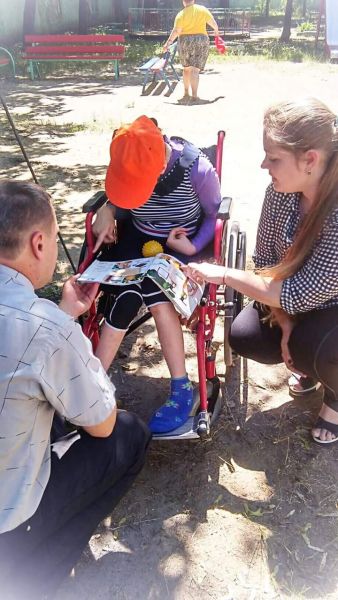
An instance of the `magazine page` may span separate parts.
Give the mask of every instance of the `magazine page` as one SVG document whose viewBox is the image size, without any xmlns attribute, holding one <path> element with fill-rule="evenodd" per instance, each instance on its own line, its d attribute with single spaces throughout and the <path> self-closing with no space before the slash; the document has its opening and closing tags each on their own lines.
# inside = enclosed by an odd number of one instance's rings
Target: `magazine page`
<svg viewBox="0 0 338 600">
<path fill-rule="evenodd" d="M 112 262 L 95 260 L 81 275 L 78 280 L 81 283 L 96 282 L 108 285 L 126 285 L 139 282 L 143 280 L 148 269 L 152 267 L 153 258 L 141 258 L 122 261 Z"/>
<path fill-rule="evenodd" d="M 150 277 L 162 290 L 165 294 L 172 302 L 178 311 L 184 316 L 189 318 L 199 303 L 203 293 L 204 287 L 191 279 L 187 278 L 181 269 L 181 267 L 184 263 L 169 255 L 162 253 L 156 256 L 147 270 L 146 276 Z"/>
</svg>

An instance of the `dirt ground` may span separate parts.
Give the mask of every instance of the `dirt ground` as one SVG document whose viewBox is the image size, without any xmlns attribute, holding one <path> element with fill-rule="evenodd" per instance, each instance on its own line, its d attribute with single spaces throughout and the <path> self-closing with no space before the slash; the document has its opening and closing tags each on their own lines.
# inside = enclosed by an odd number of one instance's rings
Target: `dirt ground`
<svg viewBox="0 0 338 600">
<path fill-rule="evenodd" d="M 88 599 L 94 596 L 99 600 L 140 600 L 205 598 L 215 600 L 243 600 L 317 598 L 337 599 L 338 595 L 337 553 L 338 545 L 338 446 L 324 449 L 313 444 L 308 432 L 322 401 L 320 391 L 296 402 L 287 395 L 287 371 L 283 366 L 265 367 L 241 360 L 226 374 L 220 348 L 217 364 L 222 386 L 223 410 L 207 442 L 153 442 L 144 472 L 114 513 L 99 526 L 73 575 L 61 588 L 56 600 Z M 200 94 L 206 103 L 195 106 L 180 106 L 178 100 L 182 94 L 181 83 L 170 96 L 160 84 L 143 97 L 138 72 L 123 72 L 117 83 L 104 73 L 94 79 L 85 74 L 68 77 L 58 75 L 33 83 L 21 77 L 17 82 L 1 81 L 2 90 L 40 182 L 51 192 L 55 200 L 62 234 L 75 260 L 83 237 L 82 203 L 103 184 L 112 129 L 122 121 L 144 114 L 155 116 L 166 133 L 180 135 L 204 146 L 213 142 L 218 129 L 226 130 L 222 192 L 234 198 L 233 219 L 238 219 L 248 236 L 248 251 L 252 252 L 260 208 L 268 175 L 259 169 L 262 158 L 261 124 L 264 107 L 279 98 L 315 94 L 334 108 L 337 103 L 337 65 L 254 62 L 243 61 L 209 64 L 201 79 Z M 170 382 L 153 326 L 150 321 L 137 333 L 126 340 L 111 370 L 121 404 L 147 418 L 164 399 Z M 0 106 L 0 168 L 2 176 L 30 178 Z M 188 373 L 197 384 L 194 337 L 185 331 Z M 221 347 L 224 324 L 220 318 L 214 340 Z M 68 271 L 67 265 L 61 253 L 58 268 L 58 280 Z"/>
</svg>

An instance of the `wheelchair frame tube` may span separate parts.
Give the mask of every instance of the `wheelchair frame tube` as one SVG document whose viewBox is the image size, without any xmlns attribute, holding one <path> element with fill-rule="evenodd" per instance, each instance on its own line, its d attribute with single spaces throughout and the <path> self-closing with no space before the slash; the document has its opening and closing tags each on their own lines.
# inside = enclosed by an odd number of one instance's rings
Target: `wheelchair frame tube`
<svg viewBox="0 0 338 600">
<path fill-rule="evenodd" d="M 216 165 L 215 167 L 220 181 L 221 183 L 222 176 L 222 172 L 221 174 L 222 169 L 223 147 L 225 135 L 225 131 L 221 130 L 220 130 L 217 135 L 217 140 L 216 161 Z"/>
<path fill-rule="evenodd" d="M 197 327 L 197 334 L 196 339 L 197 351 L 199 384 L 200 402 L 200 411 L 207 411 L 207 398 L 206 375 L 206 367 L 205 360 L 206 362 L 205 343 L 205 328 L 206 306 L 200 306 L 199 311 L 199 321 Z"/>
<path fill-rule="evenodd" d="M 95 299 L 83 319 L 83 333 L 90 339 L 94 352 L 99 342 L 99 325 L 97 321 Z M 87 267 L 91 264 L 93 260 L 94 236 L 92 230 L 92 221 L 95 213 L 92 211 L 87 213 L 85 222 L 86 238 L 88 252 L 86 257 L 79 266 L 77 273 L 83 273 Z"/>
</svg>

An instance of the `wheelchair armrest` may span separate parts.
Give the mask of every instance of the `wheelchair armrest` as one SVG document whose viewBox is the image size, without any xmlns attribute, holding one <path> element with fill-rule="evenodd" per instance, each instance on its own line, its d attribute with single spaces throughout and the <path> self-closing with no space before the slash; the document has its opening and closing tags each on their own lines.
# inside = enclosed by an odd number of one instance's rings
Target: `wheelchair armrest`
<svg viewBox="0 0 338 600">
<path fill-rule="evenodd" d="M 231 212 L 232 198 L 230 197 L 223 197 L 217 213 L 217 219 L 227 220 L 230 219 Z"/>
<path fill-rule="evenodd" d="M 97 192 L 83 205 L 82 210 L 83 213 L 95 212 L 104 205 L 107 200 L 107 197 L 104 191 L 101 190 Z"/>
</svg>

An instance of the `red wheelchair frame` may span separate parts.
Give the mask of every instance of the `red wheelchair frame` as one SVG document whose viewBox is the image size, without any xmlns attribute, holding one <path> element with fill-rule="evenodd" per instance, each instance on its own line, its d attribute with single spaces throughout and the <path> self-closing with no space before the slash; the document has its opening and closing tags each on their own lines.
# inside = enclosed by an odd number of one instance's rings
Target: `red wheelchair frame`
<svg viewBox="0 0 338 600">
<path fill-rule="evenodd" d="M 196 336 L 199 388 L 199 406 L 197 415 L 192 417 L 194 424 L 190 435 L 176 431 L 154 437 L 170 439 L 200 437 L 206 437 L 210 432 L 210 425 L 217 415 L 220 408 L 220 382 L 216 372 L 216 354 L 212 346 L 215 325 L 217 316 L 223 311 L 225 315 L 224 330 L 224 356 L 226 367 L 231 366 L 233 361 L 232 352 L 228 342 L 228 335 L 232 321 L 241 309 L 243 300 L 242 296 L 230 288 L 209 283 L 198 308 L 198 318 Z M 244 232 L 240 232 L 238 223 L 233 223 L 230 232 L 228 250 L 228 222 L 230 218 L 231 198 L 223 198 L 217 216 L 213 244 L 213 258 L 216 263 L 226 265 L 232 268 L 245 268 L 246 237 Z M 86 240 L 80 258 L 78 271 L 83 272 L 95 258 L 93 251 L 95 240 L 92 230 L 92 223 L 97 209 L 105 203 L 106 197 L 103 192 L 98 192 L 83 206 L 83 211 L 87 212 L 86 219 Z M 91 340 L 94 351 L 99 340 L 99 332 L 103 317 L 97 314 L 97 302 L 94 302 L 82 323 L 84 333 Z M 217 137 L 217 146 L 202 149 L 209 157 L 215 168 L 221 183 L 223 148 L 225 132 L 219 131 Z M 152 316 L 148 312 L 133 323 L 128 332 L 133 331 Z"/>
</svg>

